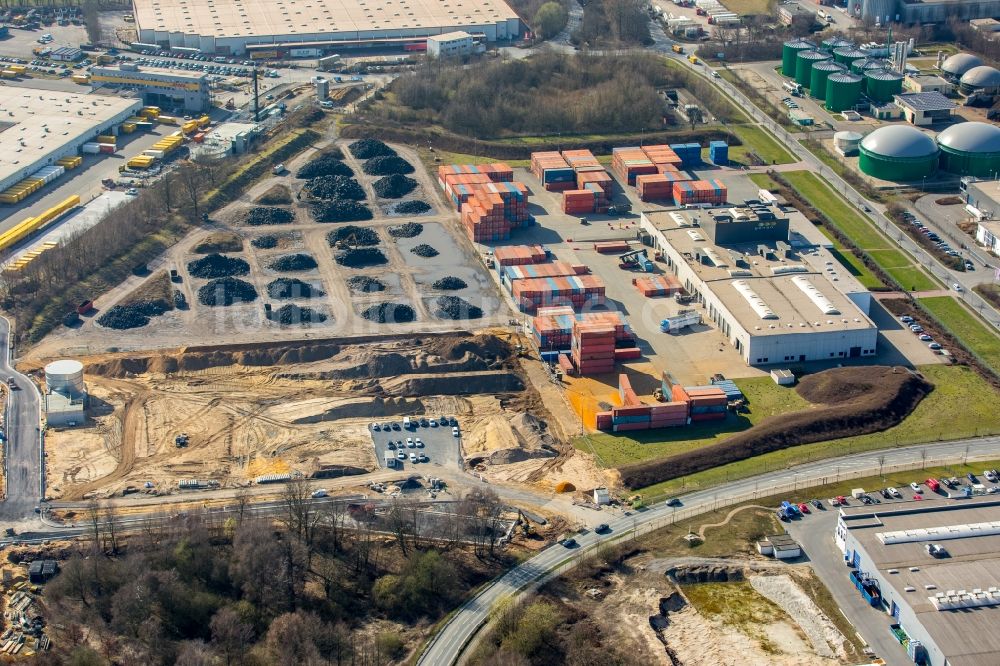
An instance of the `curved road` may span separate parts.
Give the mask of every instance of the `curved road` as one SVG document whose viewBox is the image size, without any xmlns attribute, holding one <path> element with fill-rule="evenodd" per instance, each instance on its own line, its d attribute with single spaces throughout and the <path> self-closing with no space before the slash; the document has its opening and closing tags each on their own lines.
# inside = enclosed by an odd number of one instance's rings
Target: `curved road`
<svg viewBox="0 0 1000 666">
<path fill-rule="evenodd" d="M 683 507 L 677 508 L 661 504 L 629 516 L 607 520 L 611 530 L 602 536 L 588 531 L 576 537 L 578 545 L 570 550 L 559 544 L 552 545 L 491 583 L 457 610 L 429 644 L 417 662 L 422 665 L 435 666 L 458 663 L 465 649 L 488 620 L 490 611 L 501 600 L 523 593 L 575 566 L 596 544 L 646 533 L 680 520 L 687 520 L 720 507 L 837 481 L 875 475 L 882 471 L 897 470 L 909 466 L 916 468 L 963 460 L 990 459 L 1000 455 L 1000 437 L 987 437 L 862 453 L 825 460 L 729 483 L 721 487 L 694 492 L 680 497 Z"/>
<path fill-rule="evenodd" d="M 8 393 L 3 430 L 4 436 L 5 500 L 0 505 L 0 519 L 7 521 L 16 521 L 31 517 L 43 494 L 43 484 L 41 458 L 41 398 L 34 383 L 14 369 L 11 362 L 10 321 L 0 316 L 0 343 L 5 348 L 0 355 L 0 381 L 5 383 L 13 379 L 13 386 Z"/>
</svg>

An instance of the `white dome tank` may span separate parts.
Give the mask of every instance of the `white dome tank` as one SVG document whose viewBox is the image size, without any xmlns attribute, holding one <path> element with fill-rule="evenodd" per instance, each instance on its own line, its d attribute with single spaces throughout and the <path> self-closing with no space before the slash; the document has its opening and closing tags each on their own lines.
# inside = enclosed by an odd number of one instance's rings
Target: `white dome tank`
<svg viewBox="0 0 1000 666">
<path fill-rule="evenodd" d="M 44 368 L 47 390 L 72 395 L 79 395 L 85 393 L 84 374 L 84 368 L 81 362 L 69 359 L 50 362 Z"/>
<path fill-rule="evenodd" d="M 840 131 L 834 134 L 834 146 L 840 153 L 845 155 L 857 152 L 863 137 L 860 133 L 851 131 Z"/>
</svg>

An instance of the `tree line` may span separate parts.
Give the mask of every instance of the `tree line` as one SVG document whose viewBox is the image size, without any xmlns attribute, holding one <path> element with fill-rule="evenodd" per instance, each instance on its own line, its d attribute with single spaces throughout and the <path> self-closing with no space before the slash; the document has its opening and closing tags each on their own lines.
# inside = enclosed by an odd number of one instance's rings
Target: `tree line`
<svg viewBox="0 0 1000 666">
<path fill-rule="evenodd" d="M 647 9 L 649 3 L 644 0 L 580 0 L 583 7 L 583 16 L 580 26 L 572 35 L 572 42 L 578 46 L 601 47 L 626 47 L 652 44 L 649 26 L 650 16 Z"/>
</svg>

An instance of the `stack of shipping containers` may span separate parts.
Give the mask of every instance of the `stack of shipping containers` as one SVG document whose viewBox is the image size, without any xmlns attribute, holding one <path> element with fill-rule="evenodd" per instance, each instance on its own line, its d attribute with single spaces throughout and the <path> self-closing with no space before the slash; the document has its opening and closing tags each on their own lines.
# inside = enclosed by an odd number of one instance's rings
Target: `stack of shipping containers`
<svg viewBox="0 0 1000 666">
<path fill-rule="evenodd" d="M 539 245 L 519 245 L 515 246 L 505 246 L 496 248 L 493 253 L 494 259 L 499 271 L 500 267 L 507 266 L 535 264 L 544 262 L 549 259 L 549 255 L 543 247 Z"/>
<path fill-rule="evenodd" d="M 578 310 L 585 306 L 603 304 L 605 296 L 605 285 L 599 277 L 588 275 L 564 276 L 566 277 L 532 278 L 518 280 L 513 284 L 511 292 L 520 309 L 525 312 L 533 312 L 539 307 L 555 305 L 570 305 Z"/>
<path fill-rule="evenodd" d="M 603 212 L 607 212 L 607 203 L 603 196 L 603 191 L 595 184 L 590 183 L 586 185 L 586 189 L 574 190 L 567 190 L 563 192 L 562 203 L 562 209 L 563 213 L 574 215 L 579 215 L 584 213 Z M 603 206 L 598 204 L 603 200 Z"/>
<path fill-rule="evenodd" d="M 571 341 L 571 351 L 573 363 L 581 376 L 606 373 L 614 371 L 615 328 L 599 322 L 577 322 L 574 326 Z"/>
<path fill-rule="evenodd" d="M 675 170 L 684 164 L 684 160 L 669 145 L 654 145 L 642 147 L 642 150 L 649 160 L 653 162 L 659 170 L 666 167 L 673 167 Z"/>
<path fill-rule="evenodd" d="M 641 147 L 622 147 L 612 149 L 612 171 L 616 173 L 622 181 L 635 186 L 635 180 L 637 176 L 645 174 L 654 174 L 658 172 L 656 165 L 646 154 Z"/>
<path fill-rule="evenodd" d="M 645 297 L 657 297 L 672 296 L 682 291 L 682 286 L 679 280 L 673 275 L 666 274 L 657 276 L 633 278 L 632 283 Z"/>
<path fill-rule="evenodd" d="M 650 429 L 666 427 L 672 427 L 683 426 L 688 423 L 688 412 L 689 406 L 687 402 L 683 401 L 671 401 L 650 406 Z"/>
<path fill-rule="evenodd" d="M 686 401 L 689 405 L 690 418 L 692 422 L 725 419 L 727 411 L 727 398 L 725 392 L 720 388 L 716 386 L 682 387 L 675 384 L 672 388 L 672 396 L 675 401 Z"/>
<path fill-rule="evenodd" d="M 551 191 L 562 191 L 574 189 L 576 185 L 576 173 L 559 152 L 553 151 L 532 153 L 530 167 L 532 172 L 539 180 L 545 189 Z"/>
<path fill-rule="evenodd" d="M 728 151 L 728 144 L 724 141 L 711 141 L 709 144 L 709 158 L 712 163 L 719 166 L 724 166 L 729 164 Z"/>
<path fill-rule="evenodd" d="M 670 147 L 680 159 L 682 164 L 688 168 L 701 163 L 701 145 L 697 143 L 688 143 L 686 144 L 670 144 Z"/>
<path fill-rule="evenodd" d="M 635 340 L 630 327 L 618 311 L 600 312 L 590 312 L 578 314 L 569 306 L 538 308 L 536 316 L 532 318 L 531 323 L 534 341 L 542 353 L 569 349 L 573 328 L 578 321 L 592 324 L 597 323 L 614 329 L 615 335 L 616 350 L 634 348 Z"/>
<path fill-rule="evenodd" d="M 577 271 L 571 264 L 560 261 L 526 265 L 519 265 L 502 267 L 500 271 L 501 284 L 510 292 L 512 286 L 517 280 L 577 275 Z"/>
<path fill-rule="evenodd" d="M 678 182 L 675 175 L 671 173 L 670 175 L 658 173 L 656 174 L 646 174 L 640 175 L 635 178 L 635 183 L 639 199 L 645 202 L 653 201 L 672 200 L 673 196 L 673 183 Z"/>
<path fill-rule="evenodd" d="M 686 181 L 673 183 L 673 196 L 675 204 L 711 204 L 715 205 L 725 203 L 727 199 L 727 188 L 721 181 L 713 179 L 704 181 Z"/>
<path fill-rule="evenodd" d="M 533 222 L 528 212 L 528 198 L 526 185 L 513 181 L 513 170 L 506 164 L 497 163 L 486 165 L 446 165 L 438 168 L 439 184 L 460 212 L 463 225 L 474 242 L 491 242 L 509 239 L 511 230 L 529 225 Z"/>
</svg>

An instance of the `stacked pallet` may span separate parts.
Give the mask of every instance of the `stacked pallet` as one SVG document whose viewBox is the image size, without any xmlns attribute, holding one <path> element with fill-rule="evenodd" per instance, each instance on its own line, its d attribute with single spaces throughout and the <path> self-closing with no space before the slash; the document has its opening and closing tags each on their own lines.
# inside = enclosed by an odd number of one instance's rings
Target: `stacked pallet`
<svg viewBox="0 0 1000 666">
<path fill-rule="evenodd" d="M 515 245 L 513 246 L 505 246 L 496 248 L 493 254 L 495 262 L 498 268 L 506 266 L 523 265 L 541 263 L 548 260 L 548 254 L 542 246 L 538 245 Z"/>
<path fill-rule="evenodd" d="M 672 200 L 673 196 L 673 183 L 676 182 L 664 174 L 657 173 L 655 174 L 645 174 L 637 176 L 635 180 L 636 187 L 639 198 L 644 202 L 655 201 Z"/>
<path fill-rule="evenodd" d="M 530 169 L 546 190 L 553 191 L 561 191 L 576 188 L 576 173 L 559 152 L 553 151 L 531 153 Z"/>
<path fill-rule="evenodd" d="M 603 304 L 605 297 L 605 285 L 599 277 L 588 275 L 575 275 L 563 277 L 539 278 L 517 280 L 513 285 L 511 293 L 520 309 L 525 312 L 533 312 L 540 307 L 556 305 L 570 305 L 579 310 L 587 305 Z"/>
<path fill-rule="evenodd" d="M 668 165 L 678 167 L 683 164 L 684 160 L 668 145 L 644 146 L 642 149 L 646 156 L 658 167 Z"/>
<path fill-rule="evenodd" d="M 711 204 L 716 205 L 725 203 L 728 195 L 726 187 L 720 180 L 707 180 L 686 181 L 673 183 L 673 197 L 676 204 Z"/>
<path fill-rule="evenodd" d="M 657 167 L 640 147 L 623 147 L 612 149 L 612 171 L 618 175 L 623 181 L 633 186 L 637 175 L 657 173 Z"/>
<path fill-rule="evenodd" d="M 672 389 L 672 396 L 675 401 L 688 401 L 690 417 L 692 422 L 725 419 L 728 403 L 725 392 L 721 388 L 714 386 L 684 387 L 674 385 Z"/>
<path fill-rule="evenodd" d="M 584 376 L 612 372 L 614 367 L 615 331 L 613 327 L 607 326 L 597 322 L 575 322 L 573 329 L 571 348 L 572 360 L 580 375 Z"/>
<path fill-rule="evenodd" d="M 657 276 L 633 278 L 632 283 L 645 297 L 663 297 L 672 296 L 682 291 L 682 286 L 677 278 L 672 275 L 657 275 Z"/>
</svg>

